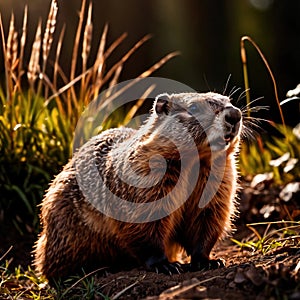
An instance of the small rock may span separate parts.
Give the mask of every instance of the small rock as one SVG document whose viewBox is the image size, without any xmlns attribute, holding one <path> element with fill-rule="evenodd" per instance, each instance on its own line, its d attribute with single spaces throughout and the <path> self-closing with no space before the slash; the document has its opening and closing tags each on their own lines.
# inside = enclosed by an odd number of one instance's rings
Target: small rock
<svg viewBox="0 0 300 300">
<path fill-rule="evenodd" d="M 229 280 L 232 280 L 234 277 L 235 273 L 236 272 L 232 271 L 228 273 L 225 278 Z"/>
<path fill-rule="evenodd" d="M 295 292 L 291 295 L 289 297 L 290 300 L 296 300 L 300 299 L 300 292 L 298 291 Z"/>
<path fill-rule="evenodd" d="M 246 281 L 246 278 L 242 270 L 238 270 L 235 276 L 234 281 L 234 282 L 238 284 L 242 283 Z"/>
<path fill-rule="evenodd" d="M 250 269 L 245 272 L 245 276 L 256 286 L 260 286 L 264 283 L 264 279 L 261 275 L 259 271 L 254 267 L 251 267 Z"/>
</svg>

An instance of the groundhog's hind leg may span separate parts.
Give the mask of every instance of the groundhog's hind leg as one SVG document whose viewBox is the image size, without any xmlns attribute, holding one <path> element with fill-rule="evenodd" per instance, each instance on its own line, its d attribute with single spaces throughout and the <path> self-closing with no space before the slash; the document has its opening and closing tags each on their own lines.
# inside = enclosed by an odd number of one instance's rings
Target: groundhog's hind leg
<svg viewBox="0 0 300 300">
<path fill-rule="evenodd" d="M 194 231 L 193 236 L 187 239 L 193 242 L 188 248 L 188 252 L 191 256 L 191 270 L 195 271 L 199 270 L 208 269 L 214 269 L 224 267 L 225 263 L 223 259 L 211 259 L 210 254 L 212 249 L 222 234 L 223 230 L 222 226 L 223 222 L 219 219 L 216 223 L 216 216 L 211 209 L 206 209 L 201 212 L 195 222 L 201 224 L 193 227 L 199 229 L 196 231 Z M 189 234 L 193 234 L 192 233 L 189 229 Z"/>
<path fill-rule="evenodd" d="M 191 270 L 194 271 L 206 269 L 215 269 L 220 268 L 225 266 L 225 262 L 222 258 L 216 259 L 211 259 L 210 257 L 210 253 L 213 247 L 217 241 L 219 237 L 210 237 L 212 238 L 208 241 L 200 242 L 195 248 L 191 256 Z"/>
<path fill-rule="evenodd" d="M 158 252 L 154 255 L 149 256 L 146 260 L 145 264 L 147 269 L 153 271 L 157 273 L 162 273 L 171 275 L 174 274 L 179 274 L 184 272 L 188 270 L 187 264 L 183 261 L 183 257 L 186 253 L 181 245 L 173 240 L 170 236 L 172 231 L 165 233 L 163 241 L 163 247 L 160 252 Z M 163 228 L 170 228 L 170 226 L 164 224 Z M 154 252 L 152 250 L 152 255 Z"/>
</svg>

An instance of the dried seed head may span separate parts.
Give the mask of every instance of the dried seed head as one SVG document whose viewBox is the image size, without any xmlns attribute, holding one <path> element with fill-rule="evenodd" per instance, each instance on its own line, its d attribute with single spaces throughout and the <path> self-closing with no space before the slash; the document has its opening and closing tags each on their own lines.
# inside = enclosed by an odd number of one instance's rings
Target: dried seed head
<svg viewBox="0 0 300 300">
<path fill-rule="evenodd" d="M 7 41 L 6 49 L 7 53 L 6 54 L 8 65 L 8 66 L 12 72 L 14 68 L 15 69 L 17 63 L 18 49 L 18 35 L 14 28 L 14 14 L 12 14 L 11 17 L 10 23 L 8 36 Z"/>
<path fill-rule="evenodd" d="M 35 39 L 33 44 L 30 58 L 27 75 L 30 85 L 31 84 L 32 86 L 37 78 L 38 74 L 40 71 L 40 67 L 39 63 L 41 46 L 41 21 L 40 21 L 37 28 Z"/>
<path fill-rule="evenodd" d="M 52 0 L 48 17 L 45 31 L 43 41 L 43 71 L 45 71 L 46 64 L 51 47 L 53 40 L 53 34 L 55 30 L 56 22 L 56 18 L 58 9 L 57 2 L 56 0 Z"/>
<path fill-rule="evenodd" d="M 22 31 L 22 33 L 20 41 L 20 53 L 19 58 L 18 75 L 19 76 L 18 78 L 20 82 L 20 77 L 22 76 L 23 72 L 22 70 L 23 66 L 23 60 L 25 49 L 26 40 L 27 34 L 27 22 L 28 8 L 29 7 L 25 6 L 24 13 Z"/>
<path fill-rule="evenodd" d="M 90 2 L 88 12 L 87 20 L 84 32 L 83 43 L 82 60 L 83 58 L 83 68 L 85 72 L 87 60 L 91 49 L 92 35 L 93 26 L 92 23 L 91 18 L 92 20 L 92 2 Z"/>
</svg>

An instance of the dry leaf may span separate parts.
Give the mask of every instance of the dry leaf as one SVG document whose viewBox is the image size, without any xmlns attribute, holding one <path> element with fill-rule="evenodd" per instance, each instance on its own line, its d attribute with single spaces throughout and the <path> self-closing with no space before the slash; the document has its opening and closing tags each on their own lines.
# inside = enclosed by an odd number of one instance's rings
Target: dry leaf
<svg viewBox="0 0 300 300">
<path fill-rule="evenodd" d="M 278 167 L 284 162 L 288 161 L 290 157 L 290 153 L 288 152 L 287 152 L 278 158 L 270 161 L 269 164 L 269 165 L 274 167 Z"/>
<path fill-rule="evenodd" d="M 288 183 L 281 191 L 279 195 L 280 198 L 286 202 L 290 201 L 292 199 L 293 195 L 294 194 L 300 191 L 300 182 L 291 182 L 293 183 Z"/>
<path fill-rule="evenodd" d="M 274 175 L 273 172 L 267 172 L 269 173 L 259 174 L 255 175 L 250 185 L 252 189 L 253 188 L 254 188 L 258 186 L 258 185 L 272 180 Z"/>
</svg>

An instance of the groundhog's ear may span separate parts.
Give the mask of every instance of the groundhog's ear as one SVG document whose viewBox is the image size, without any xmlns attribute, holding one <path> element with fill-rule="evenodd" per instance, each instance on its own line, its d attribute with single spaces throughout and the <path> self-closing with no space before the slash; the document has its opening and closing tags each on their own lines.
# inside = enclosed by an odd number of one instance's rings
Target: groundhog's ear
<svg viewBox="0 0 300 300">
<path fill-rule="evenodd" d="M 166 94 L 162 94 L 157 96 L 154 106 L 154 108 L 157 114 L 168 114 L 170 110 L 171 105 L 170 104 L 170 95 Z"/>
</svg>

